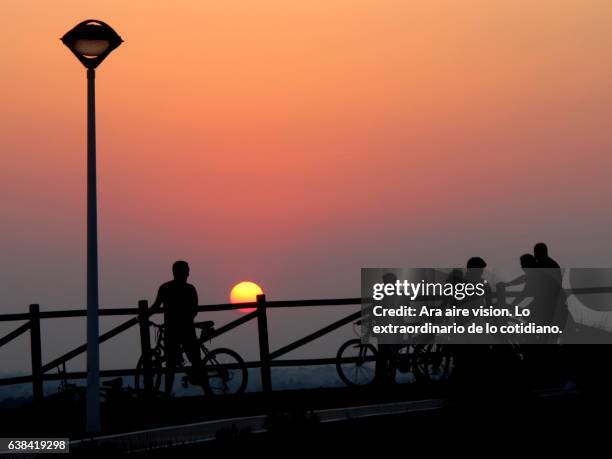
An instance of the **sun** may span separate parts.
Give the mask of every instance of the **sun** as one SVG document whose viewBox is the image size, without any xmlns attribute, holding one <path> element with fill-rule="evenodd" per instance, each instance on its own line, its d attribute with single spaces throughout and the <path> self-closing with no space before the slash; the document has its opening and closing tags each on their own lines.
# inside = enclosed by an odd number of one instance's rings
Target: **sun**
<svg viewBox="0 0 612 459">
<path fill-rule="evenodd" d="M 255 283 L 250 281 L 244 281 L 235 285 L 232 289 L 230 293 L 230 300 L 231 304 L 257 302 L 257 295 L 262 295 L 263 291 L 261 287 Z M 246 313 L 251 312 L 255 310 L 255 308 L 240 308 L 239 310 Z"/>
</svg>

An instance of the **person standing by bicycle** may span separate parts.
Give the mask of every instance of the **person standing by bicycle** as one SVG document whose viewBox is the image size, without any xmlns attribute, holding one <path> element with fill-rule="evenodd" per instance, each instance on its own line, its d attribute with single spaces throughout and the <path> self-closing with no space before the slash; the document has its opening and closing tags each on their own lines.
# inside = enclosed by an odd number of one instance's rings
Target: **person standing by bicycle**
<svg viewBox="0 0 612 459">
<path fill-rule="evenodd" d="M 376 353 L 375 370 L 375 375 L 374 382 L 380 385 L 387 386 L 395 383 L 397 370 L 397 358 L 394 350 L 398 347 L 393 338 L 381 335 L 377 337 L 378 348 Z M 389 272 L 382 275 L 383 284 L 395 284 L 398 280 L 397 276 L 393 273 Z M 393 322 L 397 322 L 398 318 L 392 317 Z"/>
<path fill-rule="evenodd" d="M 171 395 L 173 386 L 176 368 L 182 357 L 182 351 L 186 354 L 192 366 L 194 376 L 198 384 L 202 385 L 205 392 L 210 393 L 208 381 L 201 356 L 194 323 L 194 319 L 197 313 L 198 299 L 197 291 L 193 285 L 187 282 L 190 272 L 188 262 L 180 260 L 175 262 L 172 267 L 173 280 L 162 284 L 159 288 L 156 299 L 152 306 L 151 311 L 162 309 L 164 313 L 165 339 L 165 357 L 166 361 L 165 388 L 166 395 Z"/>
</svg>

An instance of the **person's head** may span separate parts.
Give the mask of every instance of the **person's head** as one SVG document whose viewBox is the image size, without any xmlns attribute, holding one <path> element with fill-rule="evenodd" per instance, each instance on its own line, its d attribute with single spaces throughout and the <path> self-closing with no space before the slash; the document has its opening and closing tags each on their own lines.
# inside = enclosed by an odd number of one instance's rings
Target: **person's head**
<svg viewBox="0 0 612 459">
<path fill-rule="evenodd" d="M 537 260 L 540 260 L 548 257 L 548 249 L 546 244 L 542 242 L 538 243 L 534 246 L 534 255 Z"/>
<path fill-rule="evenodd" d="M 481 278 L 487 265 L 485 261 L 480 257 L 472 257 L 467 261 L 466 268 L 467 268 L 466 277 L 472 279 L 476 279 Z"/>
<path fill-rule="evenodd" d="M 398 279 L 396 275 L 393 273 L 390 272 L 388 273 L 383 274 L 382 279 L 384 283 L 389 284 L 395 284 Z"/>
<path fill-rule="evenodd" d="M 189 276 L 190 272 L 188 262 L 180 260 L 173 263 L 172 269 L 173 275 L 175 280 L 186 281 Z"/>
<path fill-rule="evenodd" d="M 485 261 L 480 257 L 471 257 L 467 262 L 466 268 L 470 269 L 485 269 L 487 265 Z"/>
<path fill-rule="evenodd" d="M 535 257 L 531 254 L 525 254 L 520 257 L 520 263 L 523 270 L 530 268 L 536 268 L 537 266 L 537 261 Z"/>
</svg>

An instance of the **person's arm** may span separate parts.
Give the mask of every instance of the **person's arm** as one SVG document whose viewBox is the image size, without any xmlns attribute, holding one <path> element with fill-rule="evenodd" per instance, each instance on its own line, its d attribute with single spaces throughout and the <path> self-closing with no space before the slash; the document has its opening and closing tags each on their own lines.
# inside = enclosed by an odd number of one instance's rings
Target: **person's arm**
<svg viewBox="0 0 612 459">
<path fill-rule="evenodd" d="M 163 296 L 162 287 L 164 286 L 160 286 L 158 290 L 157 296 L 153 304 L 151 305 L 150 309 L 151 313 L 160 311 L 163 300 Z"/>
<path fill-rule="evenodd" d="M 514 297 L 514 299 L 507 307 L 508 309 L 512 309 L 516 306 L 517 306 L 527 298 L 531 295 L 528 295 L 527 288 L 525 288 L 521 291 L 516 293 Z"/>
<path fill-rule="evenodd" d="M 526 281 L 526 275 L 521 275 L 513 280 L 502 284 L 504 284 L 504 286 L 509 287 L 513 286 L 520 285 L 524 284 Z"/>
<path fill-rule="evenodd" d="M 198 312 L 197 310 L 199 299 L 198 301 L 198 296 L 197 291 L 194 286 L 193 289 L 193 294 L 194 298 L 193 300 L 194 302 L 192 306 L 192 316 L 195 320 L 195 318 Z"/>
</svg>

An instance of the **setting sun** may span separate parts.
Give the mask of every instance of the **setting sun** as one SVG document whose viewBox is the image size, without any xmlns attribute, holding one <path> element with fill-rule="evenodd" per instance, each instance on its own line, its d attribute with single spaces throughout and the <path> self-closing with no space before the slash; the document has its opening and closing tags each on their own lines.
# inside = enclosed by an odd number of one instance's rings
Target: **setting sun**
<svg viewBox="0 0 612 459">
<path fill-rule="evenodd" d="M 263 294 L 263 290 L 260 286 L 253 282 L 248 281 L 244 281 L 237 284 L 233 287 L 230 293 L 230 301 L 232 304 L 241 303 L 249 303 L 257 301 L 257 296 Z M 254 308 L 241 308 L 240 311 L 243 312 L 251 312 L 255 310 Z"/>
</svg>

